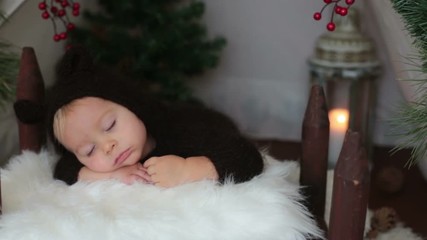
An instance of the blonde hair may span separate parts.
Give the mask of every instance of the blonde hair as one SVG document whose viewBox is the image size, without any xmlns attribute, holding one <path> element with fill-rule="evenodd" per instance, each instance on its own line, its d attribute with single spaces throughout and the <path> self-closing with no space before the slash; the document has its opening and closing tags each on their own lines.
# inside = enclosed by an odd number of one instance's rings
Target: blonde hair
<svg viewBox="0 0 427 240">
<path fill-rule="evenodd" d="M 76 106 L 78 101 L 75 100 L 63 106 L 56 111 L 53 118 L 53 131 L 54 135 L 57 140 L 57 141 L 62 142 L 63 136 L 63 131 L 65 127 L 65 123 L 66 119 L 68 113 L 72 111 L 73 107 L 75 107 Z"/>
</svg>

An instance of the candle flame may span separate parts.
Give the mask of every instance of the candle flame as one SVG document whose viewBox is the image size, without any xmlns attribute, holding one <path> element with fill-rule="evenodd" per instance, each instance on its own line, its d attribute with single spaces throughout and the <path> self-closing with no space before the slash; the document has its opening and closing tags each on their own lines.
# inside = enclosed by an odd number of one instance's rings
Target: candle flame
<svg viewBox="0 0 427 240">
<path fill-rule="evenodd" d="M 341 123 L 345 123 L 347 120 L 347 116 L 345 114 L 341 114 L 337 116 L 337 121 Z"/>
<path fill-rule="evenodd" d="M 349 115 L 349 111 L 346 109 L 333 109 L 329 112 L 329 116 L 330 124 L 331 129 L 336 129 L 347 130 L 348 126 Z"/>
</svg>

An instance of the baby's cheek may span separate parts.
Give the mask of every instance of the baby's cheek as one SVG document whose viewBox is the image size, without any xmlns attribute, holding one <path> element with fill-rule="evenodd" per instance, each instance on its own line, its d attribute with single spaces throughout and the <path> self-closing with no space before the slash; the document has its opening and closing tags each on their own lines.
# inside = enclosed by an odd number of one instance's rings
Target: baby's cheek
<svg viewBox="0 0 427 240">
<path fill-rule="evenodd" d="M 99 172 L 103 172 L 111 170 L 112 169 L 107 169 L 107 167 L 105 163 L 106 162 L 99 158 L 92 158 L 87 160 L 83 163 L 86 167 L 93 171 Z"/>
<path fill-rule="evenodd" d="M 77 157 L 78 161 L 85 166 L 89 168 L 89 167 L 86 160 L 80 157 Z"/>
</svg>

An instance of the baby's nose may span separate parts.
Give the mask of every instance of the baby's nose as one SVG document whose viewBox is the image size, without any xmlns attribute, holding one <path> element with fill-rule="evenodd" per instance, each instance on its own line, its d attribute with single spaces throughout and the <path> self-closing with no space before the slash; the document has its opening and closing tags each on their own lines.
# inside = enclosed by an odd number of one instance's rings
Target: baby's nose
<svg viewBox="0 0 427 240">
<path fill-rule="evenodd" d="M 114 140 L 108 140 L 104 145 L 104 151 L 107 155 L 108 154 L 112 153 L 115 147 L 117 146 L 117 142 Z"/>
</svg>

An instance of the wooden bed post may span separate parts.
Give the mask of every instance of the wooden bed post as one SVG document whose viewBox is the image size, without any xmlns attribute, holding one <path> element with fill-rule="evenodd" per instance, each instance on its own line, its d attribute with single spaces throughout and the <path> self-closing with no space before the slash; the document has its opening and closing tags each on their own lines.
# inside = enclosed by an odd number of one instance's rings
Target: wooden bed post
<svg viewBox="0 0 427 240">
<path fill-rule="evenodd" d="M 16 101 L 23 100 L 27 100 L 37 104 L 42 105 L 44 101 L 44 83 L 33 47 L 24 47 L 21 56 L 18 77 L 16 83 L 17 87 L 16 92 Z M 33 123 L 24 123 L 18 120 L 19 142 L 20 150 L 30 150 L 38 152 L 41 148 L 44 141 L 43 126 L 43 120 Z M 1 178 L 0 181 L 0 215 L 2 214 L 1 187 Z"/>
<path fill-rule="evenodd" d="M 302 156 L 300 162 L 301 166 L 300 183 L 304 188 L 302 189 L 307 197 L 308 208 L 315 218 L 319 226 L 326 234 L 327 229 L 324 217 L 327 174 L 328 151 L 329 135 L 329 124 L 327 104 L 323 88 L 319 85 L 312 85 L 308 103 L 304 117 L 302 132 Z"/>
<path fill-rule="evenodd" d="M 348 130 L 345 137 L 342 149 L 335 168 L 334 177 L 332 198 L 328 237 L 329 240 L 359 240 L 363 239 L 365 224 L 366 213 L 368 205 L 370 176 L 366 151 L 362 145 L 360 133 Z"/>
<path fill-rule="evenodd" d="M 17 83 L 16 100 L 28 100 L 37 104 L 42 105 L 44 101 L 44 83 L 37 59 L 33 48 L 29 47 L 23 47 L 20 63 L 20 68 Z M 30 124 L 18 121 L 19 137 L 19 141 L 21 151 L 24 150 L 40 151 L 43 143 L 43 123 L 42 121 Z"/>
</svg>

